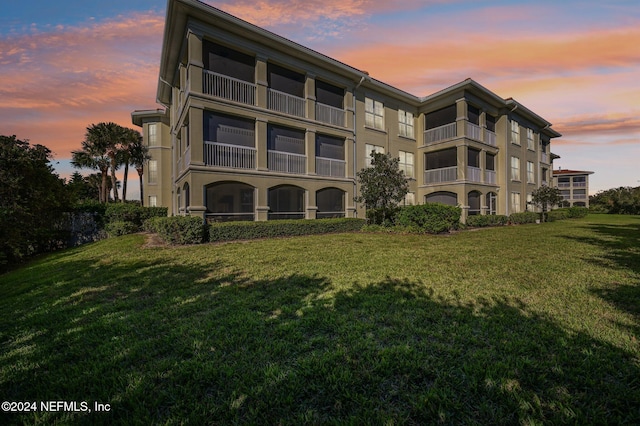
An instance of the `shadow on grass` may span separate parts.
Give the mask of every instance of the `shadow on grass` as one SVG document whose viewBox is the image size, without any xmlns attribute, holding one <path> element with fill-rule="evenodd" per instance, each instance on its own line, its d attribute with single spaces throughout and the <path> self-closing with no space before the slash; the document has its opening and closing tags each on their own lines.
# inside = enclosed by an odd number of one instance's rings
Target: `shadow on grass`
<svg viewBox="0 0 640 426">
<path fill-rule="evenodd" d="M 630 217 L 634 222 L 620 225 L 608 224 L 589 224 L 585 226 L 596 236 L 590 237 L 566 237 L 575 241 L 589 244 L 601 248 L 604 253 L 600 258 L 587 260 L 601 266 L 627 271 L 636 276 L 640 276 L 640 225 L 640 217 Z M 640 323 L 640 280 L 632 278 L 631 283 L 615 283 L 611 286 L 595 290 L 593 292 L 618 308 L 634 316 L 636 323 Z M 640 327 L 636 327 L 635 333 L 640 334 Z"/>
<path fill-rule="evenodd" d="M 67 412 L 5 415 L 4 424 L 19 423 L 140 424 L 175 423 L 210 424 L 393 423 L 414 424 L 434 423 L 493 424 L 536 423 L 640 423 L 640 371 L 631 354 L 582 334 L 568 333 L 550 319 L 528 311 L 525 305 L 514 299 L 480 300 L 471 305 L 437 298 L 423 284 L 387 278 L 365 286 L 355 283 L 350 289 L 336 289 L 328 279 L 318 276 L 293 275 L 269 280 L 254 280 L 219 263 L 200 268 L 157 261 L 137 263 L 134 268 L 69 260 L 64 270 L 84 271 L 64 285 L 38 288 L 2 304 L 0 376 L 0 395 L 9 401 L 82 401 L 108 403 L 112 410 L 102 413 Z"/>
</svg>

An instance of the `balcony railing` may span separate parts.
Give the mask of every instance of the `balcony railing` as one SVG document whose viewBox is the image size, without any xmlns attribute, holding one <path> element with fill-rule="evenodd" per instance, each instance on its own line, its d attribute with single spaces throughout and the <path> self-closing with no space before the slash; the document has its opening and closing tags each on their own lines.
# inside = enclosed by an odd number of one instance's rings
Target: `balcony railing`
<svg viewBox="0 0 640 426">
<path fill-rule="evenodd" d="M 278 151 L 268 150 L 268 166 L 269 170 L 282 172 L 296 174 L 306 174 L 306 156 L 301 154 L 297 154 Z"/>
<path fill-rule="evenodd" d="M 480 168 L 469 166 L 467 166 L 467 179 L 468 181 L 477 182 L 481 182 L 481 178 L 482 172 Z"/>
<path fill-rule="evenodd" d="M 566 182 L 559 182 L 557 186 L 559 187 L 557 188 L 568 188 L 572 185 L 570 183 Z"/>
<path fill-rule="evenodd" d="M 246 169 L 256 169 L 256 148 L 206 141 L 204 147 L 204 160 L 206 165 L 224 167 Z"/>
<path fill-rule="evenodd" d="M 473 123 L 467 121 L 466 124 L 466 137 L 476 140 L 480 140 L 481 139 L 482 129 L 481 127 Z"/>
<path fill-rule="evenodd" d="M 548 158 L 548 154 L 544 152 L 541 152 L 541 162 L 549 164 Z"/>
<path fill-rule="evenodd" d="M 495 184 L 497 183 L 497 179 L 496 172 L 491 170 L 485 170 L 485 183 L 488 184 Z"/>
<path fill-rule="evenodd" d="M 457 180 L 457 165 L 452 167 L 442 168 L 438 169 L 426 170 L 424 174 L 424 180 L 425 184 L 445 182 L 449 182 Z"/>
<path fill-rule="evenodd" d="M 457 136 L 457 123 L 452 123 L 427 130 L 424 133 L 425 144 L 435 142 L 452 138 Z"/>
<path fill-rule="evenodd" d="M 317 175 L 335 177 L 345 177 L 346 162 L 343 160 L 332 159 L 319 157 L 316 157 L 316 171 Z"/>
<path fill-rule="evenodd" d="M 256 85 L 252 83 L 230 77 L 207 70 L 203 70 L 203 93 L 237 102 L 251 105 L 255 105 L 256 93 Z"/>
<path fill-rule="evenodd" d="M 345 111 L 342 109 L 319 103 L 316 103 L 316 120 L 321 122 L 344 127 L 345 117 Z"/>
<path fill-rule="evenodd" d="M 302 98 L 272 89 L 269 89 L 268 98 L 268 108 L 272 110 L 300 117 L 305 117 L 305 108 L 306 102 L 304 98 Z"/>
<path fill-rule="evenodd" d="M 575 182 L 574 180 L 573 185 L 573 187 L 586 187 L 586 182 Z"/>
<path fill-rule="evenodd" d="M 497 134 L 492 131 L 485 129 L 484 140 L 485 143 L 492 146 L 497 146 L 497 139 L 496 135 Z"/>
<path fill-rule="evenodd" d="M 588 197 L 584 194 L 574 194 L 573 197 L 573 199 L 585 199 Z"/>
</svg>

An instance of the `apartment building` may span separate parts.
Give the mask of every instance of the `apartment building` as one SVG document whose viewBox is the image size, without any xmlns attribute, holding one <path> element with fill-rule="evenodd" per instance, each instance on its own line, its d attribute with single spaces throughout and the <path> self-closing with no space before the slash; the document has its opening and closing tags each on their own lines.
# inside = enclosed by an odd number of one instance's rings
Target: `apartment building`
<svg viewBox="0 0 640 426">
<path fill-rule="evenodd" d="M 170 214 L 198 215 L 213 221 L 240 220 L 268 220 L 292 218 L 364 217 L 364 207 L 352 201 L 358 193 L 356 172 L 370 165 L 371 151 L 389 153 L 400 160 L 400 166 L 410 180 L 410 191 L 404 203 L 442 202 L 463 207 L 463 219 L 474 214 L 507 214 L 525 210 L 533 190 L 552 180 L 551 140 L 560 136 L 546 120 L 513 99 L 503 99 L 470 78 L 427 97 L 417 97 L 371 77 L 366 73 L 195 0 L 168 0 L 157 99 L 166 109 L 132 112 L 132 122 L 141 127 L 151 155 L 144 181 L 145 203 L 168 207 Z"/>
<path fill-rule="evenodd" d="M 589 207 L 589 176 L 595 172 L 589 171 L 568 170 L 559 168 L 559 169 L 553 171 L 553 185 L 559 189 L 562 195 L 564 202 L 570 206 Z"/>
</svg>

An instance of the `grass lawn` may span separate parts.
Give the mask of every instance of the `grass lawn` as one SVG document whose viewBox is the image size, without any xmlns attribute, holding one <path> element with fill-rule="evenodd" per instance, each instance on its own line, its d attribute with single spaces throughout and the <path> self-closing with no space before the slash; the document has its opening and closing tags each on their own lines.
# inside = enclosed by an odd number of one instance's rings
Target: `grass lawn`
<svg viewBox="0 0 640 426">
<path fill-rule="evenodd" d="M 1 424 L 358 424 L 640 424 L 640 217 L 593 215 L 583 219 L 464 232 L 445 236 L 426 236 L 355 233 L 171 248 L 145 246 L 145 234 L 107 240 L 43 257 L 16 271 L 0 276 L 0 396 L 3 401 L 36 401 L 38 413 L 0 415 Z M 40 401 L 73 401 L 110 405 L 110 412 L 41 412 Z"/>
</svg>

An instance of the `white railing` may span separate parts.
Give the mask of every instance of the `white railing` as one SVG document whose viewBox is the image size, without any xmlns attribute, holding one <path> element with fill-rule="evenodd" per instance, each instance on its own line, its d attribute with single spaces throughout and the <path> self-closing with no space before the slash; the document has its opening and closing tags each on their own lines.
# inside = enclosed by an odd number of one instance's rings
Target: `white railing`
<svg viewBox="0 0 640 426">
<path fill-rule="evenodd" d="M 467 166 L 467 179 L 468 181 L 477 182 L 481 182 L 481 177 L 482 173 L 480 168 L 469 166 Z"/>
<path fill-rule="evenodd" d="M 587 198 L 585 194 L 574 194 L 573 197 L 573 199 L 585 199 Z"/>
<path fill-rule="evenodd" d="M 268 89 L 268 108 L 273 110 L 300 117 L 305 117 L 305 108 L 306 102 L 304 98 L 302 98 L 272 89 Z"/>
<path fill-rule="evenodd" d="M 269 170 L 295 174 L 306 174 L 306 156 L 301 154 L 297 154 L 278 151 L 268 150 L 268 166 Z"/>
<path fill-rule="evenodd" d="M 345 117 L 345 111 L 342 109 L 323 104 L 317 103 L 316 106 L 316 120 L 321 122 L 344 127 Z"/>
<path fill-rule="evenodd" d="M 559 187 L 557 188 L 568 188 L 572 185 L 570 183 L 566 182 L 559 182 L 557 186 Z"/>
<path fill-rule="evenodd" d="M 466 124 L 466 137 L 469 138 L 476 140 L 481 140 L 482 128 L 479 126 L 473 123 L 467 121 Z"/>
<path fill-rule="evenodd" d="M 214 166 L 245 169 L 256 169 L 256 148 L 248 147 L 207 141 L 206 140 L 204 148 L 204 156 L 205 164 L 209 166 Z"/>
<path fill-rule="evenodd" d="M 496 135 L 497 134 L 492 131 L 485 129 L 484 142 L 489 145 L 493 146 L 497 146 L 497 139 Z"/>
<path fill-rule="evenodd" d="M 207 70 L 203 70 L 203 93 L 237 102 L 251 105 L 255 105 L 256 93 L 256 85 L 252 83 L 230 77 Z"/>
<path fill-rule="evenodd" d="M 573 187 L 586 187 L 586 182 L 575 182 L 574 180 L 573 185 Z"/>
<path fill-rule="evenodd" d="M 424 174 L 424 180 L 425 184 L 432 183 L 448 182 L 457 180 L 457 165 L 452 167 L 442 168 L 438 169 L 426 170 Z"/>
<path fill-rule="evenodd" d="M 316 174 L 322 176 L 341 177 L 345 177 L 346 162 L 343 160 L 332 159 L 319 157 L 316 157 Z"/>
<path fill-rule="evenodd" d="M 497 183 L 497 179 L 496 172 L 491 170 L 485 170 L 485 183 L 488 184 L 495 184 Z"/>
<path fill-rule="evenodd" d="M 445 125 L 441 126 L 431 129 L 425 131 L 424 134 L 425 144 L 439 141 L 452 138 L 457 136 L 457 123 L 452 123 Z"/>
<path fill-rule="evenodd" d="M 548 154 L 544 152 L 541 152 L 541 161 L 548 164 L 549 163 L 548 160 Z"/>
</svg>

